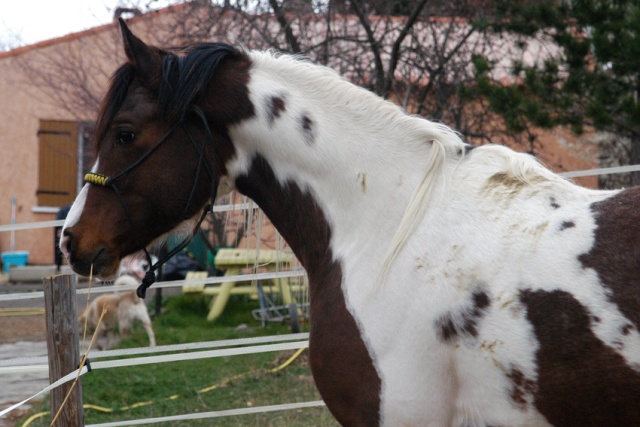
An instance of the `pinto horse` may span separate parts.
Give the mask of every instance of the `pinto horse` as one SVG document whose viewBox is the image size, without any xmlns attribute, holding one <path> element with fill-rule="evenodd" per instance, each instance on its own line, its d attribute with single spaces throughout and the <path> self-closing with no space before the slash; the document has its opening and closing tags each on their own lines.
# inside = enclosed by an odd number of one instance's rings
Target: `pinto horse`
<svg viewBox="0 0 640 427">
<path fill-rule="evenodd" d="M 640 426 L 640 190 L 598 191 L 582 188 L 548 171 L 531 157 L 498 145 L 470 147 L 450 128 L 404 113 L 399 107 L 343 80 L 332 70 L 290 56 L 239 49 L 225 44 L 201 44 L 177 53 L 146 45 L 121 22 L 127 62 L 116 71 L 96 124 L 97 159 L 65 222 L 61 247 L 76 273 L 106 276 L 116 273 L 120 258 L 156 244 L 169 232 L 191 232 L 219 184 L 224 183 L 256 201 L 290 245 L 308 273 L 310 290 L 310 362 L 316 385 L 331 413 L 344 426 Z"/>
</svg>

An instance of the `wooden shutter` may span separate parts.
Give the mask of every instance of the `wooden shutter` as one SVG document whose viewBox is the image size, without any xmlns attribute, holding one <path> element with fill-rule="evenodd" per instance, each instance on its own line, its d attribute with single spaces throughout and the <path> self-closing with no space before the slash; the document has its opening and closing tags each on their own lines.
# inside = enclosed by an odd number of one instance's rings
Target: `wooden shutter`
<svg viewBox="0 0 640 427">
<path fill-rule="evenodd" d="M 38 133 L 39 141 L 39 177 L 37 193 L 39 206 L 50 206 L 59 207 L 72 203 L 76 195 L 78 154 L 78 123 L 69 121 L 41 120 Z"/>
</svg>

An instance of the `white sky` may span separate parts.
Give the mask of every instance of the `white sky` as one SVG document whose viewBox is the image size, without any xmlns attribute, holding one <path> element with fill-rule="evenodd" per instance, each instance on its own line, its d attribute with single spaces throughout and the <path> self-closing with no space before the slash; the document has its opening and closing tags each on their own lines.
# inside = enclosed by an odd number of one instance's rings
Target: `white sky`
<svg viewBox="0 0 640 427">
<path fill-rule="evenodd" d="M 144 10 L 148 4 L 153 10 L 177 1 L 163 0 L 0 0 L 0 52 L 2 46 L 8 44 L 12 46 L 30 44 L 79 31 L 110 22 L 112 18 L 114 9 L 119 6 L 130 7 L 137 4 Z"/>
</svg>

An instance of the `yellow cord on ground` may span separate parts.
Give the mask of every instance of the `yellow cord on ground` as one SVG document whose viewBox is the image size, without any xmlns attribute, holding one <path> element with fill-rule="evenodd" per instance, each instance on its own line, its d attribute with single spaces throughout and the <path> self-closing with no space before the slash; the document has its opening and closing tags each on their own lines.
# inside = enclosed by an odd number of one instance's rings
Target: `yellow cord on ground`
<svg viewBox="0 0 640 427">
<path fill-rule="evenodd" d="M 114 412 L 114 410 L 110 408 L 102 407 L 97 405 L 89 404 L 83 404 L 83 408 L 86 409 L 93 409 L 102 412 L 111 413 L 109 412 Z"/>
<path fill-rule="evenodd" d="M 144 406 L 148 406 L 154 404 L 154 401 L 143 401 L 145 402 L 140 402 L 130 405 L 124 406 L 120 408 L 119 407 L 119 411 L 123 411 L 133 409 Z"/>
<path fill-rule="evenodd" d="M 31 416 L 23 423 L 21 427 L 27 427 L 34 421 L 45 416 L 50 415 L 50 412 L 44 411 L 46 412 L 40 412 L 35 414 Z M 114 412 L 113 409 L 90 404 L 83 404 L 83 409 L 91 409 L 107 413 Z"/>
<path fill-rule="evenodd" d="M 298 349 L 289 359 L 279 366 L 270 370 L 269 372 L 274 373 L 286 368 L 287 367 L 298 357 L 299 357 L 306 348 L 302 348 Z"/>
<path fill-rule="evenodd" d="M 31 424 L 31 423 L 37 419 L 41 418 L 47 415 L 49 415 L 49 412 L 39 412 L 29 417 L 22 425 L 22 427 L 26 427 Z"/>
<path fill-rule="evenodd" d="M 241 378 L 247 376 L 251 374 L 251 372 L 247 372 L 239 374 L 226 378 L 218 383 L 196 391 L 198 392 L 196 393 L 202 394 L 210 391 L 224 386 L 230 382 Z"/>
</svg>

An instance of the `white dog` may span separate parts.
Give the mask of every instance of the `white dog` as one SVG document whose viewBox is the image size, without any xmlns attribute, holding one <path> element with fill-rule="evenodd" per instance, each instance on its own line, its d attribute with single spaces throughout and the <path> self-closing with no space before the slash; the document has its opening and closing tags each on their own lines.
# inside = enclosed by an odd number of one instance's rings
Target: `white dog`
<svg viewBox="0 0 640 427">
<path fill-rule="evenodd" d="M 134 291 L 123 291 L 99 296 L 91 302 L 83 314 L 79 316 L 80 328 L 84 327 L 86 321 L 87 329 L 96 332 L 98 338 L 105 337 L 106 343 L 98 348 L 105 350 L 111 348 L 116 326 L 121 336 L 126 336 L 133 326 L 134 322 L 138 320 L 142 323 L 148 335 L 151 348 L 156 345 L 155 336 L 144 300 L 139 298 Z M 138 281 L 134 277 L 127 275 L 122 275 L 115 281 L 115 285 L 138 285 Z M 103 319 L 98 327 L 98 322 L 104 308 L 106 312 Z"/>
</svg>

